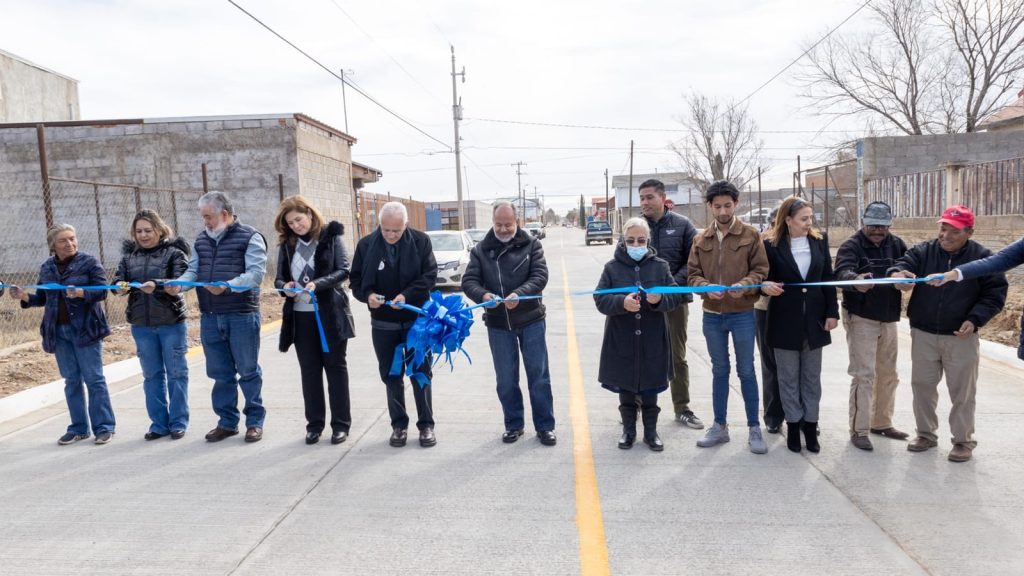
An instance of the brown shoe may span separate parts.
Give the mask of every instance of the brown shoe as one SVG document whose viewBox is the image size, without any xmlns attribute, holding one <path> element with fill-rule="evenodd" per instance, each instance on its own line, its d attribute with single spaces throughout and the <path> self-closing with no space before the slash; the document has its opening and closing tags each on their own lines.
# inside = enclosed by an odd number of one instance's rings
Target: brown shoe
<svg viewBox="0 0 1024 576">
<path fill-rule="evenodd" d="M 261 440 L 263 435 L 263 429 L 260 427 L 249 427 L 245 435 L 245 441 L 250 443 L 257 442 Z"/>
<path fill-rule="evenodd" d="M 973 449 L 966 444 L 956 443 L 948 455 L 948 460 L 952 462 L 966 462 L 971 459 Z"/>
<path fill-rule="evenodd" d="M 216 427 L 205 435 L 205 439 L 210 442 L 218 442 L 227 438 L 238 434 L 239 433 L 237 429 L 229 429 L 218 427 Z"/>
<path fill-rule="evenodd" d="M 937 442 L 933 440 L 924 437 L 918 436 L 908 443 L 907 447 L 908 451 L 915 452 L 923 452 L 928 450 L 937 446 Z"/>
<path fill-rule="evenodd" d="M 893 427 L 883 429 L 871 429 L 870 432 L 876 434 L 889 438 L 899 440 L 907 440 L 910 435 Z"/>
<path fill-rule="evenodd" d="M 851 443 L 859 449 L 867 451 L 873 451 L 873 446 L 870 440 L 867 436 L 855 435 L 851 437 Z"/>
</svg>

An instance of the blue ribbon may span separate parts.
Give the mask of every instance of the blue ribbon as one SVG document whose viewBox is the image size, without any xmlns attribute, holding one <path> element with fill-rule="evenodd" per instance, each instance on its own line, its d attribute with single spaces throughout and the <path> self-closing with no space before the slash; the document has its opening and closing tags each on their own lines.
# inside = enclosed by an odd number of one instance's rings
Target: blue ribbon
<svg viewBox="0 0 1024 576">
<path fill-rule="evenodd" d="M 21 289 L 48 290 L 58 291 L 70 289 L 95 290 L 118 290 L 126 288 L 140 289 L 143 284 L 138 282 L 128 282 L 112 285 L 73 286 L 54 283 L 23 285 Z M 319 334 L 322 351 L 329 354 L 329 347 L 319 311 L 318 301 L 315 292 L 301 288 L 271 288 L 275 291 L 282 292 L 300 293 L 305 292 L 310 295 Z M 198 282 L 178 280 L 173 280 L 158 283 L 159 286 L 199 287 L 212 286 L 225 288 L 238 292 L 253 290 L 259 291 L 259 287 L 239 286 L 234 286 L 224 281 L 204 282 Z M 0 283 L 0 288 L 12 287 L 13 285 Z"/>
<path fill-rule="evenodd" d="M 743 285 L 738 286 L 710 284 L 702 286 L 662 286 L 644 287 L 640 285 L 617 287 L 588 291 L 573 292 L 577 295 L 627 294 L 635 292 L 657 294 L 693 294 L 728 291 L 735 290 L 760 289 L 767 286 L 763 284 Z M 941 279 L 943 275 L 938 274 L 920 278 L 870 278 L 853 280 L 837 281 L 805 282 L 780 284 L 780 286 L 829 286 L 840 287 L 865 285 L 914 283 L 923 283 Z"/>
<path fill-rule="evenodd" d="M 441 361 L 443 353 L 444 360 L 453 371 L 452 353 L 460 352 L 472 363 L 471 358 L 461 345 L 469 335 L 473 319 L 471 309 L 466 307 L 461 295 L 455 294 L 445 297 L 435 290 L 421 308 L 401 302 L 386 301 L 381 305 L 391 305 L 415 312 L 419 316 L 408 331 L 405 342 L 397 347 L 394 353 L 389 376 L 402 376 L 404 362 L 406 374 L 423 388 L 430 384 L 430 379 L 419 370 L 429 352 L 434 355 L 433 366 Z"/>
</svg>

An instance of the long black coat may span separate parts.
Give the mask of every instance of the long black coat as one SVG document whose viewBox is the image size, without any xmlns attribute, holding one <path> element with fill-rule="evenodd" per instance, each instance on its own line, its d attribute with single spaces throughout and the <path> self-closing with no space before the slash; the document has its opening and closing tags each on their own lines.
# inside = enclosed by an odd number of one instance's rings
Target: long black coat
<svg viewBox="0 0 1024 576">
<path fill-rule="evenodd" d="M 353 319 L 347 295 L 341 284 L 349 277 L 350 271 L 348 256 L 342 240 L 345 228 L 341 223 L 331 221 L 321 234 L 314 255 L 314 282 L 320 316 L 329 345 L 355 336 Z M 283 309 L 282 322 L 279 343 L 279 351 L 286 352 L 294 341 L 294 298 L 286 298 Z M 295 249 L 293 244 L 286 242 L 279 247 L 277 274 L 275 280 L 275 287 L 280 288 L 293 280 L 291 272 L 291 262 Z"/>
<path fill-rule="evenodd" d="M 190 248 L 187 242 L 180 238 L 162 240 L 155 247 L 148 249 L 141 248 L 134 241 L 124 240 L 122 244 L 122 257 L 112 283 L 154 281 L 158 283 L 180 277 L 186 270 Z M 174 296 L 168 294 L 159 285 L 152 294 L 146 294 L 140 290 L 129 291 L 126 315 L 129 324 L 149 327 L 178 324 L 186 321 L 187 313 L 184 296 L 180 293 Z"/>
<path fill-rule="evenodd" d="M 593 295 L 598 310 L 607 316 L 600 358 L 599 379 L 602 386 L 614 392 L 627 391 L 637 393 L 659 392 L 665 390 L 672 375 L 671 347 L 665 313 L 682 304 L 682 294 L 665 294 L 656 306 L 651 306 L 641 294 L 641 310 L 636 313 L 627 312 L 623 306 L 626 294 Z M 639 262 L 632 260 L 621 244 L 616 247 L 613 259 L 605 265 L 597 289 L 641 285 L 645 287 L 677 285 L 666 263 L 651 251 Z"/>
<path fill-rule="evenodd" d="M 782 295 L 770 298 L 767 319 L 768 344 L 772 347 L 787 350 L 802 350 L 804 343 L 812 350 L 831 344 L 830 332 L 824 329 L 826 318 L 839 318 L 837 292 L 835 287 L 809 286 L 786 286 Z M 767 280 L 785 284 L 792 283 L 834 281 L 834 276 L 827 236 L 818 239 L 808 236 L 811 252 L 811 262 L 806 279 L 802 278 L 792 254 L 788 236 L 783 238 L 777 247 L 764 240 L 770 268 Z"/>
</svg>

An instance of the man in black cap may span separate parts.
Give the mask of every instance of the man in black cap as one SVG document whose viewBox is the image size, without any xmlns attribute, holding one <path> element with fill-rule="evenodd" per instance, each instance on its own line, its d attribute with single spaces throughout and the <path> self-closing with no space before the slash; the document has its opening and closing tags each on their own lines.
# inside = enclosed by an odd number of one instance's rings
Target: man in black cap
<svg viewBox="0 0 1024 576">
<path fill-rule="evenodd" d="M 893 427 L 892 421 L 898 376 L 896 368 L 898 344 L 897 325 L 901 312 L 901 293 L 892 285 L 865 285 L 843 288 L 842 317 L 849 349 L 848 373 L 852 377 L 849 408 L 850 441 L 858 448 L 869 451 L 873 449 L 868 432 L 904 441 L 909 435 Z M 842 244 L 838 251 L 835 266 L 835 278 L 844 281 L 886 277 L 886 271 L 908 250 L 904 241 L 890 232 L 892 213 L 890 206 L 883 202 L 871 202 L 864 211 L 862 228 Z"/>
</svg>

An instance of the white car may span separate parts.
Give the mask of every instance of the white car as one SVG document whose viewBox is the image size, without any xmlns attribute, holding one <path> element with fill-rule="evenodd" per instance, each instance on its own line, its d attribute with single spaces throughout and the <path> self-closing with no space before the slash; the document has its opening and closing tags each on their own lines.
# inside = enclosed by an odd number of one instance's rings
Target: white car
<svg viewBox="0 0 1024 576">
<path fill-rule="evenodd" d="M 480 243 L 486 236 L 490 229 L 467 229 L 465 231 L 472 241 L 473 245 Z"/>
<path fill-rule="evenodd" d="M 462 278 L 468 266 L 470 258 L 470 252 L 473 242 L 464 231 L 429 231 L 427 233 L 431 240 L 434 256 L 437 263 L 438 274 L 436 284 L 437 288 L 448 287 L 460 288 Z"/>
</svg>

